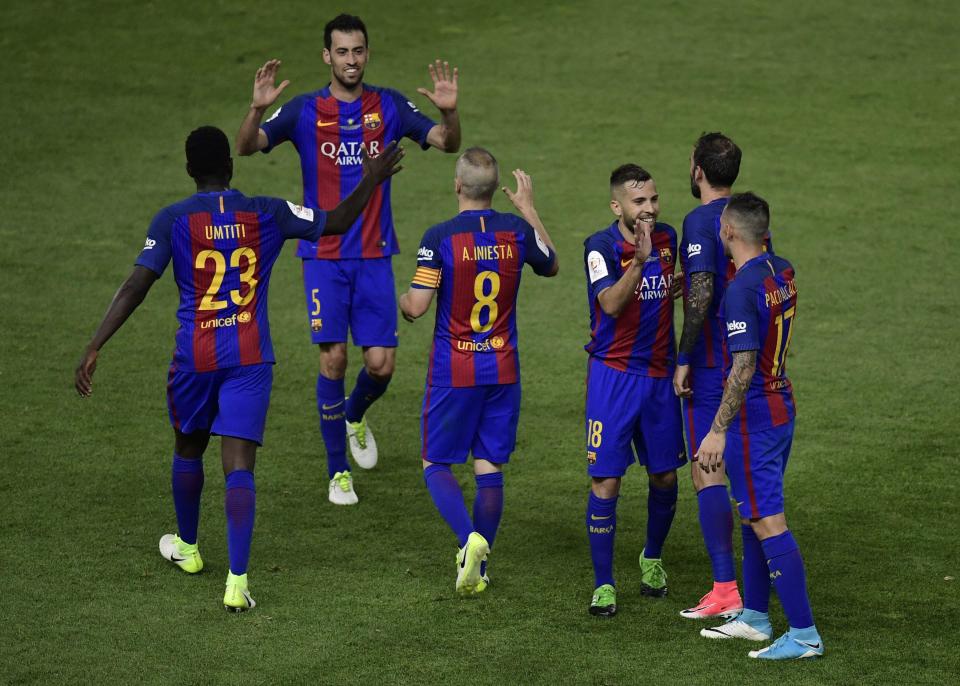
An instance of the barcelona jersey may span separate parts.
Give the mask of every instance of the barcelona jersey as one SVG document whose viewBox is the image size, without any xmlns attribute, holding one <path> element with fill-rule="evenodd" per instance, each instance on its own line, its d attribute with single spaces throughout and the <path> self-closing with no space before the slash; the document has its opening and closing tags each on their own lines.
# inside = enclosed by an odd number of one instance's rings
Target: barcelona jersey
<svg viewBox="0 0 960 686">
<path fill-rule="evenodd" d="M 671 377 L 675 363 L 675 343 L 672 290 L 677 250 L 676 231 L 667 224 L 657 223 L 651 237 L 653 248 L 643 267 L 641 280 L 633 296 L 618 317 L 608 316 L 600 307 L 598 294 L 618 281 L 630 266 L 635 254 L 634 242 L 624 240 L 617 221 L 586 239 L 584 253 L 591 326 L 591 340 L 584 348 L 589 354 L 613 369 L 634 374 L 655 377 Z"/>
<path fill-rule="evenodd" d="M 391 142 L 407 136 L 425 148 L 427 135 L 435 123 L 419 111 L 413 103 L 395 90 L 364 85 L 361 97 L 351 103 L 341 102 L 331 95 L 329 85 L 318 91 L 297 96 L 277 110 L 261 127 L 268 139 L 265 154 L 287 139 L 294 144 L 300 156 L 304 206 L 330 211 L 352 192 L 362 177 L 362 155 L 376 156 Z M 399 253 L 391 209 L 391 183 L 389 179 L 377 187 L 361 215 L 344 235 L 323 237 L 319 242 L 300 241 L 297 256 L 308 259 L 377 258 Z"/>
<path fill-rule="evenodd" d="M 740 415 L 731 428 L 745 434 L 763 431 L 786 424 L 796 415 L 791 383 L 786 373 L 786 355 L 792 337 L 797 305 L 797 292 L 792 265 L 787 260 L 765 253 L 746 262 L 737 272 L 732 282 L 728 284 L 722 310 L 725 325 L 727 346 L 732 358 L 733 353 L 754 350 L 758 351 L 756 370 L 747 391 Z M 733 359 L 727 361 L 726 373 L 728 377 Z"/>
<path fill-rule="evenodd" d="M 171 260 L 180 300 L 173 366 L 178 371 L 203 372 L 233 367 L 274 362 L 267 310 L 267 292 L 272 268 L 287 238 L 318 240 L 326 223 L 326 213 L 299 206 L 274 198 L 246 197 L 234 189 L 221 192 L 198 193 L 157 213 L 149 228 L 145 246 L 135 263 L 161 275 Z"/>
<path fill-rule="evenodd" d="M 458 387 L 517 383 L 520 378 L 515 307 L 524 263 L 529 263 L 537 274 L 549 275 L 556 256 L 541 240 L 531 225 L 518 216 L 487 209 L 464 211 L 453 219 L 430 228 L 424 235 L 418 253 L 418 265 L 412 284 L 414 288 L 438 289 L 435 330 L 426 383 L 431 386 Z"/>
<path fill-rule="evenodd" d="M 720 218 L 729 198 L 719 198 L 708 203 L 697 207 L 687 214 L 683 223 L 683 233 L 680 245 L 680 258 L 684 280 L 684 301 L 688 296 L 692 274 L 703 272 L 714 274 L 712 300 L 703 321 L 701 334 L 685 362 L 695 367 L 722 367 L 724 362 L 723 353 L 723 322 L 720 317 L 719 310 L 728 283 L 733 277 L 736 270 L 732 260 L 726 256 L 720 237 Z M 772 245 L 768 235 L 765 248 L 772 253 Z"/>
</svg>

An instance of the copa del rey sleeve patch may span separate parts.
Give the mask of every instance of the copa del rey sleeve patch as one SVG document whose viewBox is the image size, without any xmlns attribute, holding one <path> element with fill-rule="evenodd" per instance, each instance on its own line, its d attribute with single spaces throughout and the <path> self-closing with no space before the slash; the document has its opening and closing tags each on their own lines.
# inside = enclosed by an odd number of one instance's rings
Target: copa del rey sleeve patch
<svg viewBox="0 0 960 686">
<path fill-rule="evenodd" d="M 314 221 L 314 211 L 310 208 L 305 207 L 300 205 L 296 205 L 288 201 L 286 201 L 291 212 L 297 217 L 306 221 Z"/>
<path fill-rule="evenodd" d="M 588 253 L 586 260 L 591 283 L 594 283 L 603 278 L 609 275 L 606 261 L 599 251 L 592 251 Z"/>
</svg>

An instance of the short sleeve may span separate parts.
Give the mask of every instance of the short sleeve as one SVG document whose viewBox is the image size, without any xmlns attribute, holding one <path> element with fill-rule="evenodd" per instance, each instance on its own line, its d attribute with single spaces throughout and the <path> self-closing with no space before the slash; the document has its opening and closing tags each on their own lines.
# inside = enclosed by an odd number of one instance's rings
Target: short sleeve
<svg viewBox="0 0 960 686">
<path fill-rule="evenodd" d="M 615 284 L 617 280 L 615 273 L 617 260 L 612 243 L 601 235 L 592 237 L 585 242 L 585 264 L 590 300 L 592 303 L 601 291 Z"/>
<path fill-rule="evenodd" d="M 696 216 L 689 216 L 684 220 L 683 229 L 683 246 L 686 252 L 686 274 L 691 274 L 701 272 L 708 272 L 716 274 L 716 257 L 717 245 L 715 220 L 712 218 L 706 219 Z"/>
<path fill-rule="evenodd" d="M 524 220 L 520 219 L 524 231 L 525 251 L 525 262 L 530 264 L 536 274 L 543 276 L 550 275 L 556 260 L 555 252 L 547 246 L 536 231 L 534 227 Z"/>
<path fill-rule="evenodd" d="M 295 129 L 301 110 L 302 100 L 298 97 L 286 103 L 279 108 L 264 122 L 259 127 L 266 135 L 269 143 L 261 152 L 268 153 L 277 145 L 293 138 Z"/>
<path fill-rule="evenodd" d="M 440 242 L 438 232 L 432 228 L 423 235 L 417 254 L 417 268 L 410 287 L 421 289 L 437 289 L 440 283 L 442 271 L 442 260 L 440 250 Z"/>
<path fill-rule="evenodd" d="M 171 236 L 175 216 L 166 208 L 156 214 L 149 227 L 143 249 L 134 264 L 146 267 L 161 277 L 171 258 L 172 253 Z"/>
<path fill-rule="evenodd" d="M 760 335 L 758 309 L 755 292 L 734 282 L 728 288 L 725 295 L 723 306 L 726 329 L 726 337 L 728 350 L 732 353 L 759 349 L 759 339 Z"/>
<path fill-rule="evenodd" d="M 400 132 L 399 137 L 407 137 L 418 143 L 423 149 L 427 149 L 429 145 L 426 140 L 429 132 L 436 124 L 433 120 L 421 113 L 415 104 L 397 91 L 388 91 L 394 101 L 400 122 Z"/>
<path fill-rule="evenodd" d="M 279 199 L 270 199 L 271 205 L 271 212 L 280 232 L 285 239 L 298 238 L 313 242 L 317 241 L 323 233 L 327 219 L 327 213 L 321 210 L 309 208 Z"/>
</svg>

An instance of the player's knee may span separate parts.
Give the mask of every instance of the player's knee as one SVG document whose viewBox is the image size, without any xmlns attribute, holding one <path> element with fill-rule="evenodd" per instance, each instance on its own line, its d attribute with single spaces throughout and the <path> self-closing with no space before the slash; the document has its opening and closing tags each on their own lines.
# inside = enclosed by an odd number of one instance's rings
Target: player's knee
<svg viewBox="0 0 960 686">
<path fill-rule="evenodd" d="M 656 474 L 649 474 L 649 482 L 656 488 L 662 490 L 673 489 L 677 484 L 677 475 L 675 470 Z"/>
<path fill-rule="evenodd" d="M 607 499 L 613 498 L 618 496 L 620 487 L 620 479 L 615 477 L 595 478 L 592 479 L 591 488 L 593 494 L 600 498 Z"/>
<path fill-rule="evenodd" d="M 332 379 L 340 379 L 345 377 L 347 362 L 347 352 L 345 344 L 340 343 L 320 344 L 320 368 L 321 374 L 326 377 Z"/>
<path fill-rule="evenodd" d="M 392 350 L 381 348 L 371 348 L 365 351 L 365 356 L 364 363 L 368 374 L 376 381 L 381 384 L 385 384 L 389 382 L 394 372 L 395 366 L 395 355 Z"/>
</svg>

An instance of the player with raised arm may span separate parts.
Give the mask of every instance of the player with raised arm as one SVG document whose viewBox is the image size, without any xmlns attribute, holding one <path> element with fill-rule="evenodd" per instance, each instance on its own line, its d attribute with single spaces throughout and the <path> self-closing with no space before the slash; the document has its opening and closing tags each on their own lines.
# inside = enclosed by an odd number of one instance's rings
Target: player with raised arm
<svg viewBox="0 0 960 686">
<path fill-rule="evenodd" d="M 198 547 L 199 506 L 204 480 L 202 457 L 212 434 L 220 434 L 224 475 L 229 565 L 223 604 L 228 611 L 244 611 L 256 605 L 248 590 L 247 571 L 256 502 L 254 471 L 256 450 L 262 441 L 273 376 L 274 355 L 269 330 L 267 291 L 272 268 L 286 239 L 318 240 L 322 234 L 342 234 L 351 227 L 377 186 L 397 171 L 403 151 L 392 142 L 377 159 L 364 160 L 364 175 L 352 193 L 330 212 L 316 211 L 273 198 L 245 196 L 229 187 L 233 168 L 227 135 L 212 126 L 193 130 L 186 141 L 187 172 L 196 182 L 197 193 L 159 211 L 150 225 L 144 247 L 131 274 L 117 292 L 75 371 L 75 386 L 81 397 L 89 397 L 100 349 L 137 308 L 171 261 L 180 297 L 175 349 L 167 384 L 168 412 L 176 436 L 172 469 L 172 489 L 178 534 L 164 534 L 159 543 L 161 555 L 188 573 L 198 573 L 203 566 Z"/>
<path fill-rule="evenodd" d="M 735 618 L 718 627 L 700 630 L 702 636 L 721 639 L 738 638 L 764 642 L 773 636 L 768 614 L 770 584 L 775 588 L 790 626 L 787 632 L 767 648 L 750 652 L 749 657 L 774 660 L 799 659 L 823 655 L 823 643 L 815 626 L 806 589 L 805 570 L 799 547 L 787 525 L 784 513 L 783 478 L 793 439 L 795 410 L 791 383 L 786 373 L 786 357 L 796 321 L 797 297 L 794 269 L 788 261 L 763 250 L 769 224 L 769 206 L 763 199 L 750 192 L 731 196 L 721 216 L 721 237 L 726 254 L 733 259 L 737 272 L 726 290 L 722 310 L 729 356 L 726 384 L 718 411 L 706 436 L 702 439 L 697 456 L 699 469 L 714 473 L 726 468 L 743 523 L 744 610 Z"/>
<path fill-rule="evenodd" d="M 424 234 L 418 253 L 416 271 L 410 287 L 398 301 L 405 320 L 412 321 L 426 313 L 435 294 L 437 299 L 434 339 L 429 360 L 421 423 L 423 478 L 437 509 L 458 540 L 456 591 L 463 595 L 482 592 L 487 586 L 486 559 L 496 535 L 503 509 L 503 469 L 515 446 L 521 391 L 515 307 L 524 263 L 530 264 L 536 274 L 551 277 L 559 271 L 554 246 L 535 208 L 531 178 L 524 171 L 514 170 L 518 191 L 503 190 L 522 216 L 493 211 L 492 200 L 500 181 L 496 159 L 483 148 L 470 148 L 457 160 L 455 186 L 460 214 L 431 228 Z M 472 453 L 477 490 L 471 518 L 450 464 L 464 464 Z"/>
<path fill-rule="evenodd" d="M 660 554 L 673 520 L 678 493 L 676 470 L 685 463 L 679 401 L 670 387 L 674 364 L 673 285 L 677 246 L 675 229 L 657 221 L 660 199 L 652 175 L 635 164 L 624 164 L 611 172 L 611 208 L 617 220 L 585 241 L 584 256 L 591 323 L 586 400 L 586 455 L 591 484 L 586 521 L 596 585 L 590 608 L 592 615 L 610 617 L 617 611 L 613 563 L 617 500 L 623 475 L 636 458 L 631 443 L 649 476 L 647 539 L 640 557 L 641 593 L 659 598 L 667 594 L 667 579 Z"/>
<path fill-rule="evenodd" d="M 684 217 L 680 256 L 684 276 L 684 318 L 674 379 L 674 390 L 683 401 L 685 431 L 690 454 L 695 455 L 701 438 L 706 435 L 718 408 L 723 390 L 723 331 L 718 312 L 726 288 L 729 259 L 725 254 L 720 239 L 720 217 L 739 172 L 742 151 L 731 139 L 718 132 L 704 134 L 697 140 L 690 158 L 690 183 L 692 195 L 701 203 Z M 697 498 L 701 531 L 712 564 L 713 586 L 696 605 L 680 612 L 682 616 L 695 619 L 717 616 L 732 617 L 744 607 L 737 585 L 732 542 L 733 518 L 725 472 L 721 470 L 708 472 L 698 469 L 694 458 L 691 471 Z"/>
<path fill-rule="evenodd" d="M 304 291 L 312 340 L 320 349 L 320 369 L 315 386 L 322 438 L 326 448 L 330 502 L 342 505 L 356 504 L 357 497 L 345 449 L 348 436 L 354 461 L 362 468 L 373 468 L 378 460 L 377 445 L 365 418 L 367 409 L 385 392 L 393 374 L 398 341 L 397 310 L 391 256 L 399 251 L 392 217 L 390 182 L 379 187 L 360 218 L 345 235 L 324 237 L 318 241 L 300 241 L 297 253 L 302 259 Z M 238 154 L 267 153 L 284 141 L 292 141 L 300 156 L 304 206 L 329 210 L 355 187 L 361 176 L 361 152 L 376 156 L 388 141 L 409 137 L 425 149 L 431 146 L 450 153 L 459 150 L 461 135 L 457 110 L 458 70 L 438 60 L 428 68 L 435 90 L 417 89 L 440 110 L 440 124 L 423 115 L 411 101 L 397 91 L 365 84 L 363 78 L 369 55 L 366 26 L 358 17 L 341 14 L 325 25 L 323 59 L 330 68 L 330 82 L 320 90 L 295 96 L 263 123 L 263 116 L 290 82 L 275 83 L 280 60 L 268 60 L 256 73 L 252 103 L 236 137 Z M 364 365 L 348 398 L 344 400 L 348 327 L 355 345 L 362 346 Z"/>
</svg>

